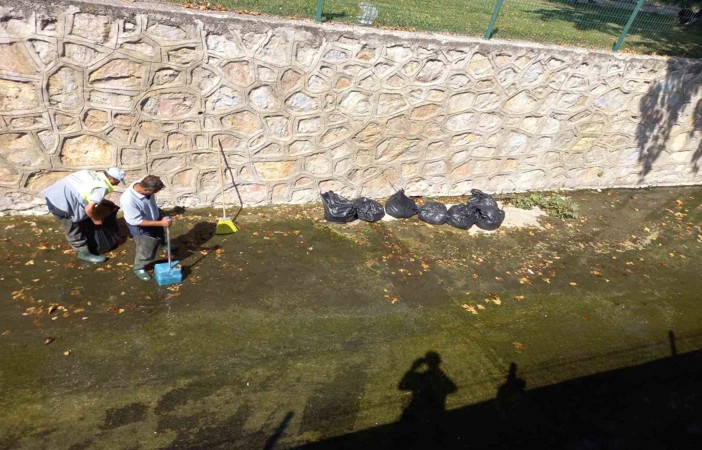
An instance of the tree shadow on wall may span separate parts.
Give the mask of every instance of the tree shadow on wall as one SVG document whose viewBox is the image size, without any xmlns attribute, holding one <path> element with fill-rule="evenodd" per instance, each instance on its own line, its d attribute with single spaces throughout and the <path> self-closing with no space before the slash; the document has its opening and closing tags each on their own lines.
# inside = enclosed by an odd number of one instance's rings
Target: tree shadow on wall
<svg viewBox="0 0 702 450">
<path fill-rule="evenodd" d="M 692 153 L 690 160 L 693 172 L 698 174 L 700 161 L 702 157 L 702 143 L 699 139 L 702 131 L 702 62 L 687 64 L 680 60 L 671 59 L 667 63 L 666 78 L 652 85 L 640 101 L 639 105 L 641 116 L 636 132 L 636 136 L 639 154 L 638 160 L 643 165 L 640 173 L 641 181 L 652 171 L 654 164 L 667 149 L 673 147 L 676 151 L 690 149 Z M 680 125 L 686 124 L 691 128 L 686 132 L 679 132 Z"/>
</svg>

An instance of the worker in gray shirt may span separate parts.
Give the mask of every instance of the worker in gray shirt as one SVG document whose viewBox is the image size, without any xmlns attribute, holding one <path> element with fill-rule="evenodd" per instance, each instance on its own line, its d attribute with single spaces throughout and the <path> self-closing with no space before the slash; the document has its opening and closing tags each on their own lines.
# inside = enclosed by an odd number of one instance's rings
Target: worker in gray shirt
<svg viewBox="0 0 702 450">
<path fill-rule="evenodd" d="M 43 191 L 49 211 L 59 220 L 64 229 L 68 243 L 77 253 L 79 259 L 93 263 L 101 263 L 107 260 L 105 256 L 92 254 L 88 248 L 89 230 L 90 221 L 97 226 L 103 224 L 96 210 L 107 194 L 114 191 L 114 187 L 121 183 L 124 184 L 125 172 L 118 168 L 114 167 L 101 172 L 86 170 L 82 170 L 65 177 L 47 188 Z"/>
<path fill-rule="evenodd" d="M 164 246 L 164 227 L 172 226 L 172 219 L 164 216 L 157 206 L 155 194 L 165 187 L 159 176 L 149 175 L 133 183 L 132 183 L 122 196 L 120 201 L 125 220 L 134 239 L 136 248 L 135 253 L 134 272 L 139 279 L 146 281 L 150 280 L 151 276 L 147 270 L 147 266 L 154 262 L 159 248 Z"/>
</svg>

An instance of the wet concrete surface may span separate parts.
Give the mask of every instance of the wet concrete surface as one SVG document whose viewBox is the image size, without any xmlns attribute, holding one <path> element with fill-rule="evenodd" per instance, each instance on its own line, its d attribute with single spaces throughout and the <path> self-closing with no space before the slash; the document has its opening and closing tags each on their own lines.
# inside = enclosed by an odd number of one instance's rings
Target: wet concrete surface
<svg viewBox="0 0 702 450">
<path fill-rule="evenodd" d="M 540 446 L 544 448 L 697 448 L 702 439 L 702 355 L 702 281 L 700 270 L 702 187 L 568 193 L 582 207 L 580 220 L 540 219 L 542 228 L 500 229 L 492 233 L 473 234 L 447 226 L 430 226 L 415 219 L 336 226 L 323 221 L 321 205 L 244 209 L 237 219 L 240 232 L 226 236 L 213 235 L 217 211 L 180 211 L 173 229 L 186 278 L 180 285 L 165 287 L 138 280 L 131 272 L 135 245 L 128 239 L 100 267 L 77 261 L 52 217 L 0 217 L 0 448 L 378 448 L 448 448 Z M 431 365 L 421 359 L 430 351 L 439 355 L 440 363 Z"/>
</svg>

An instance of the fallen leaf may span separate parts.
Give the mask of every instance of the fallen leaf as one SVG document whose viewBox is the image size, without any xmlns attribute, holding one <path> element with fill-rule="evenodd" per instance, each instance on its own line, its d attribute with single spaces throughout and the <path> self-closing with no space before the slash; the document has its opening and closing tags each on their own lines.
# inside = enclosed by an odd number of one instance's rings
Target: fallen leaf
<svg viewBox="0 0 702 450">
<path fill-rule="evenodd" d="M 34 265 L 34 260 L 30 260 L 26 262 L 25 265 Z"/>
<path fill-rule="evenodd" d="M 525 349 L 525 345 L 517 341 L 516 341 L 512 343 L 515 349 L 519 350 L 520 351 Z"/>
<path fill-rule="evenodd" d="M 69 356 L 71 354 L 71 350 L 67 350 L 62 353 L 66 356 Z"/>
<path fill-rule="evenodd" d="M 463 309 L 475 315 L 479 314 L 478 313 L 474 307 L 470 305 L 466 304 L 462 304 L 464 305 L 461 305 Z"/>
<path fill-rule="evenodd" d="M 577 283 L 575 282 L 570 282 L 569 285 L 572 286 L 577 286 Z"/>
<path fill-rule="evenodd" d="M 525 297 L 522 295 L 518 295 L 514 297 L 516 300 L 520 301 L 524 300 Z"/>
<path fill-rule="evenodd" d="M 55 340 L 54 337 L 48 336 L 44 338 L 43 343 L 44 345 L 48 345 L 50 344 Z"/>
</svg>

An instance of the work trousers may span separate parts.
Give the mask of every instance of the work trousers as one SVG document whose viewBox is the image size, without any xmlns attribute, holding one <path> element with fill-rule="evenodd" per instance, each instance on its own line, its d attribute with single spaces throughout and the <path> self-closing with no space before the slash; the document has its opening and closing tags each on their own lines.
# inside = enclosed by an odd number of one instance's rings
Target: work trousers
<svg viewBox="0 0 702 450">
<path fill-rule="evenodd" d="M 142 235 L 133 238 L 136 246 L 134 266 L 134 269 L 144 269 L 146 266 L 155 261 L 157 252 L 163 241 L 159 238 L 146 235 Z"/>
<path fill-rule="evenodd" d="M 72 248 L 78 252 L 89 252 L 88 245 L 88 241 L 89 221 L 92 220 L 88 218 L 79 222 L 74 222 L 69 218 L 68 213 L 57 208 L 47 201 L 48 209 L 61 224 L 64 230 L 67 241 Z"/>
</svg>

